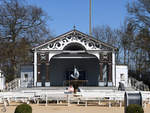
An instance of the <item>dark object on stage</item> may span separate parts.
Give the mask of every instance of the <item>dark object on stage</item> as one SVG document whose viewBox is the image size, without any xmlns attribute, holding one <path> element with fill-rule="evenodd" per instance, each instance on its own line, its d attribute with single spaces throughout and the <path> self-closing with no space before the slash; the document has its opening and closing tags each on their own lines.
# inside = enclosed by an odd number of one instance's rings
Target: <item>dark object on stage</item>
<svg viewBox="0 0 150 113">
<path fill-rule="evenodd" d="M 125 87 L 123 83 L 119 82 L 119 85 L 118 90 L 125 91 Z"/>
<path fill-rule="evenodd" d="M 138 105 L 142 107 L 142 96 L 140 92 L 138 93 L 129 93 L 125 92 L 124 100 L 125 106 L 125 113 L 127 113 L 127 107 L 132 104 L 134 104 Z"/>
<path fill-rule="evenodd" d="M 67 80 L 65 81 L 66 83 L 75 84 L 73 83 L 81 84 L 89 81 L 87 80 Z"/>
</svg>

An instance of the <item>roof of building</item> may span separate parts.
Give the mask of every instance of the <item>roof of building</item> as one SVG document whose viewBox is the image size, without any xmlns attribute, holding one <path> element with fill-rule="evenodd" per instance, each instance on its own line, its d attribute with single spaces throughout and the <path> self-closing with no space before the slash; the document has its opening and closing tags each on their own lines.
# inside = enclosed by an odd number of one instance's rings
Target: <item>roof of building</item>
<svg viewBox="0 0 150 113">
<path fill-rule="evenodd" d="M 58 36 L 55 38 L 51 39 L 48 41 L 44 43 L 32 48 L 32 50 L 35 50 L 40 48 L 50 43 L 55 42 L 59 40 L 63 39 L 70 35 L 75 36 L 79 36 L 79 35 L 84 37 L 88 40 L 92 41 L 96 43 L 102 44 L 102 45 L 112 49 L 116 51 L 117 50 L 119 49 L 111 45 L 106 43 L 99 40 L 98 40 L 92 36 L 86 34 L 75 29 L 74 29 L 70 31 Z"/>
</svg>

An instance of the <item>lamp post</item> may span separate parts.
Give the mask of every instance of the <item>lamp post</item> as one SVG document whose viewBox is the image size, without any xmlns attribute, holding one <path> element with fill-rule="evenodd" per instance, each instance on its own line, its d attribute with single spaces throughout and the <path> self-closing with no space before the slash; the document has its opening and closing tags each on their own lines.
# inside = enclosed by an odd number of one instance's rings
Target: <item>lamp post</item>
<svg viewBox="0 0 150 113">
<path fill-rule="evenodd" d="M 91 0 L 89 2 L 89 34 L 92 35 L 91 28 Z"/>
</svg>

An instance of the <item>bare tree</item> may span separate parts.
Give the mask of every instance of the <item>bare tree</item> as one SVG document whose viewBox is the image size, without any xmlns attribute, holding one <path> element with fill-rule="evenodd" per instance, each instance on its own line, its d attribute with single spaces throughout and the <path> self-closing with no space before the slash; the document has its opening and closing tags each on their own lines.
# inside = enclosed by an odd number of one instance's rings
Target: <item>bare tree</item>
<svg viewBox="0 0 150 113">
<path fill-rule="evenodd" d="M 135 47 L 134 49 L 134 39 L 135 35 L 134 37 L 135 29 L 134 25 L 131 25 L 133 24 L 127 21 L 125 21 L 123 26 L 121 27 L 120 32 L 121 47 L 123 48 L 124 59 L 123 63 L 124 61 L 124 64 L 128 64 L 128 66 L 130 66 L 131 52 L 134 51 Z"/>
<path fill-rule="evenodd" d="M 98 26 L 94 28 L 93 29 L 93 33 L 92 33 L 95 38 L 109 44 L 110 45 L 111 45 L 115 47 L 119 48 L 119 50 L 117 54 L 116 53 L 117 57 L 117 61 L 120 62 L 121 62 L 120 57 L 121 56 L 119 56 L 121 51 L 120 47 L 121 45 L 120 34 L 120 30 L 118 29 L 113 29 L 108 26 Z"/>
<path fill-rule="evenodd" d="M 16 0 L 1 0 L 0 5 L 0 42 L 1 44 L 0 49 L 2 50 L 0 53 L 0 59 L 1 65 L 3 70 L 10 79 L 8 80 L 12 80 L 12 79 L 17 76 L 17 70 L 18 70 L 17 66 L 21 63 L 26 63 L 32 60 L 32 57 L 31 57 L 29 52 L 30 48 L 36 44 L 45 40 L 50 37 L 49 30 L 46 26 L 46 24 L 48 17 L 41 8 L 35 7 L 37 6 L 27 5 L 24 1 Z M 10 69 L 10 73 L 8 73 L 9 71 Z"/>
<path fill-rule="evenodd" d="M 138 54 L 137 57 L 142 56 L 138 59 L 143 59 L 135 62 L 141 62 L 142 60 L 142 63 L 138 63 L 142 66 L 139 67 L 143 68 L 142 64 L 146 66 L 143 66 L 148 68 L 144 70 L 149 70 L 150 66 L 150 1 L 148 0 L 138 0 L 130 3 L 128 3 L 127 7 L 129 15 L 128 20 L 133 23 L 136 28 L 136 34 L 135 32 L 136 37 L 134 41 L 135 43 L 136 50 Z M 147 63 L 148 61 L 148 65 Z M 139 70 L 141 70 L 140 68 Z"/>
<path fill-rule="evenodd" d="M 98 26 L 94 28 L 93 29 L 93 36 L 97 39 L 109 44 L 113 46 L 119 46 L 117 45 L 118 43 L 118 38 L 117 34 L 118 30 L 116 29 L 117 30 L 112 29 L 108 26 Z"/>
</svg>

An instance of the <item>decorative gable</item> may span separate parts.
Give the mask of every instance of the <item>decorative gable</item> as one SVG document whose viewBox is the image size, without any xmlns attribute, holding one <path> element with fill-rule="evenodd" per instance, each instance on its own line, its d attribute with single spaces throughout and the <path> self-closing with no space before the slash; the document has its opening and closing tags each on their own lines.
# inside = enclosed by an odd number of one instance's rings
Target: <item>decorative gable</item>
<svg viewBox="0 0 150 113">
<path fill-rule="evenodd" d="M 64 49 L 67 45 L 75 43 L 81 45 L 87 50 L 97 50 L 108 51 L 112 51 L 116 49 L 118 48 L 116 48 L 111 46 L 105 43 L 95 39 L 92 37 L 81 32 L 76 30 L 73 30 L 69 32 L 57 37 L 58 38 L 56 38 L 41 45 L 34 48 L 33 47 L 33 51 L 34 49 L 39 50 L 64 50 Z"/>
</svg>

